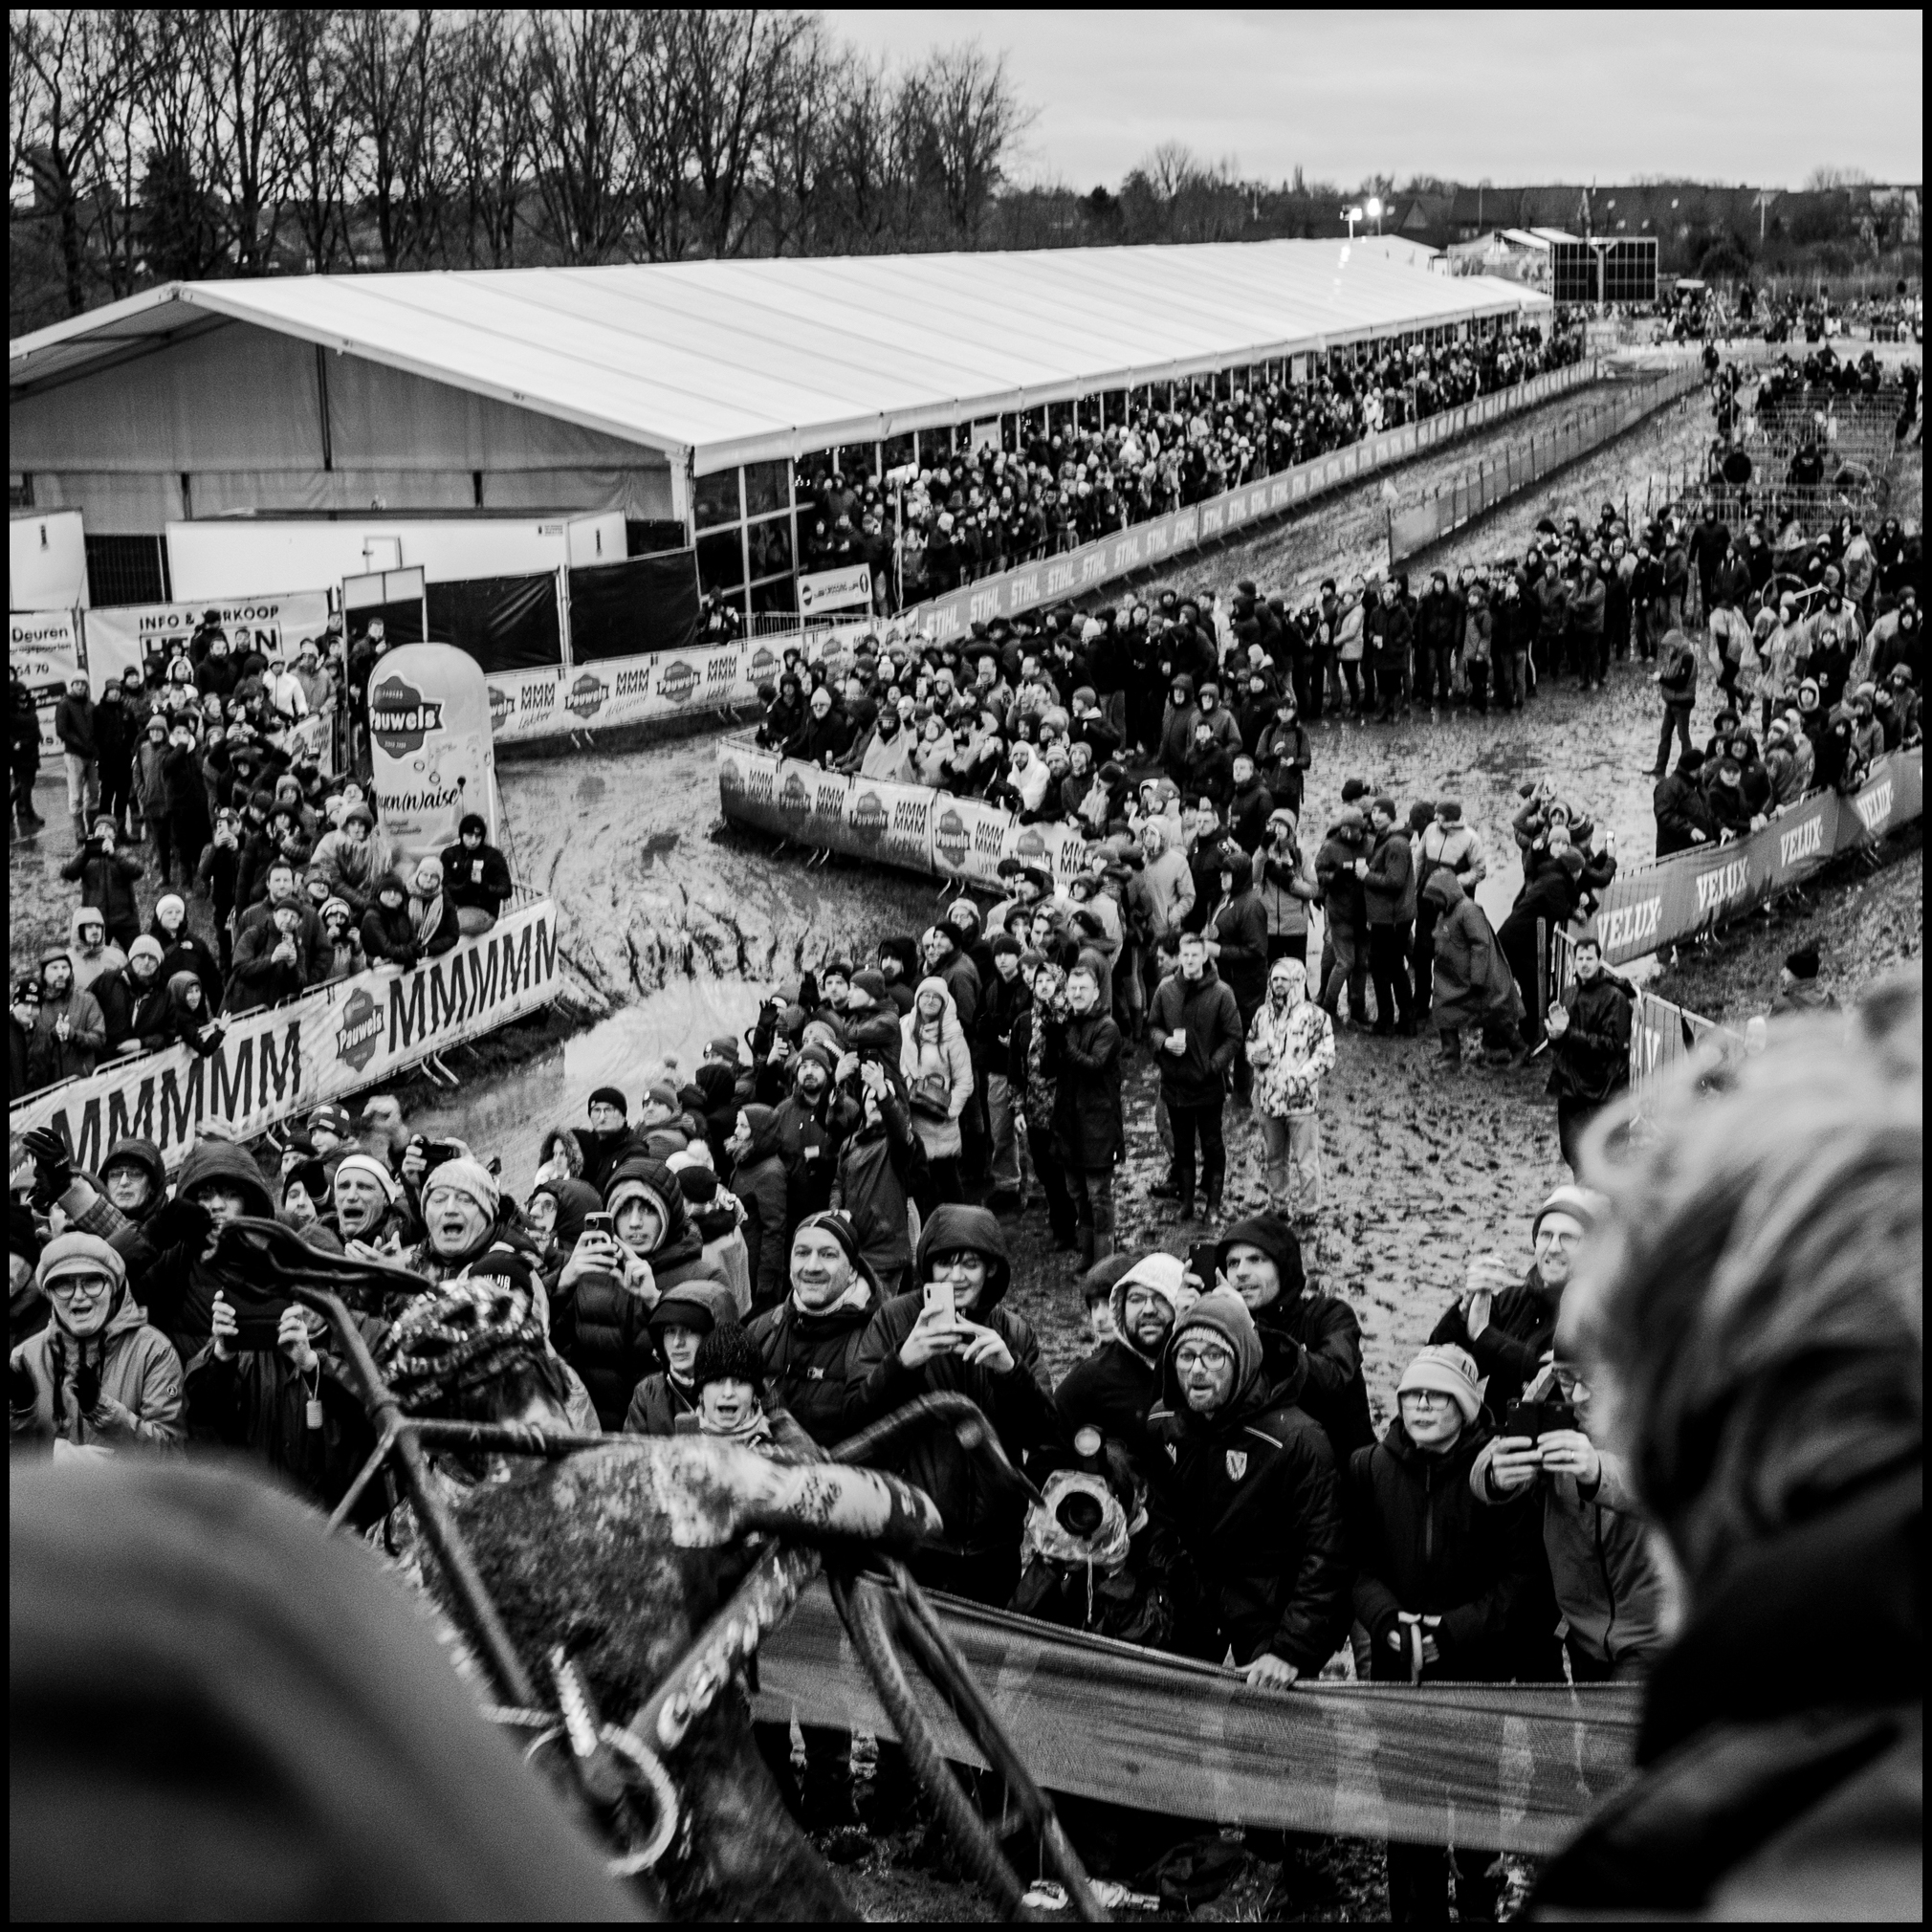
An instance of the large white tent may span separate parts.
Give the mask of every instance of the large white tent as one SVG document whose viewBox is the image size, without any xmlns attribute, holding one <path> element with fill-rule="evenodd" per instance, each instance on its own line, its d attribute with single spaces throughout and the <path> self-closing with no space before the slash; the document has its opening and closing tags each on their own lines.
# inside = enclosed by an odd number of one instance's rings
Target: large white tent
<svg viewBox="0 0 1932 1932">
<path fill-rule="evenodd" d="M 251 336 L 266 333 L 585 432 L 551 452 L 556 463 L 597 464 L 622 444 L 695 475 L 1090 395 L 1548 307 L 1517 284 L 1433 275 L 1363 244 L 1327 241 L 279 278 L 170 284 L 11 341 L 10 355 L 11 468 L 20 472 L 171 471 L 274 473 L 324 452 L 324 466 L 379 469 L 393 458 L 395 385 L 371 384 L 359 410 L 331 391 L 355 389 L 321 367 L 292 388 Z M 416 404 L 417 452 L 466 473 L 479 467 L 478 417 L 444 449 L 421 447 L 428 413 Z M 186 393 L 166 393 L 174 372 L 188 376 Z"/>
</svg>

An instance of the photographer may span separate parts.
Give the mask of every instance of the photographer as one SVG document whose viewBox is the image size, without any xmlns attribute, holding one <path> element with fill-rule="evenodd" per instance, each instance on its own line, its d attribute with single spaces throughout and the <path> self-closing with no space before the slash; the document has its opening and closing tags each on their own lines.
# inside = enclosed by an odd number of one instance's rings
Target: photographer
<svg viewBox="0 0 1932 1932">
<path fill-rule="evenodd" d="M 1592 1392 L 1573 1368 L 1552 1358 L 1526 1389 L 1524 1400 L 1504 1414 L 1497 1436 L 1482 1447 L 1471 1469 L 1470 1487 L 1480 1503 L 1498 1505 L 1517 1502 L 1534 1485 L 1541 1485 L 1543 1542 L 1561 1616 L 1573 1681 L 1631 1680 L 1645 1674 L 1663 1645 L 1663 1582 L 1649 1544 L 1649 1527 L 1635 1504 L 1623 1460 L 1599 1450 L 1587 1432 Z M 1527 1412 L 1535 1415 L 1536 1434 L 1507 1433 Z"/>
<path fill-rule="evenodd" d="M 838 1090 L 827 1123 L 840 1139 L 829 1206 L 845 1214 L 855 1229 L 862 1259 L 879 1281 L 883 1295 L 894 1294 L 913 1261 L 910 1209 L 921 1195 L 931 1196 L 924 1153 L 904 1096 L 884 1063 L 847 1053 L 838 1060 L 835 1075 Z"/>
<path fill-rule="evenodd" d="M 92 833 L 59 870 L 62 879 L 79 884 L 81 903 L 100 909 L 108 938 L 124 953 L 131 949 L 141 929 L 134 883 L 144 874 L 141 862 L 121 848 L 120 829 L 113 816 L 103 812 L 94 823 Z"/>
</svg>

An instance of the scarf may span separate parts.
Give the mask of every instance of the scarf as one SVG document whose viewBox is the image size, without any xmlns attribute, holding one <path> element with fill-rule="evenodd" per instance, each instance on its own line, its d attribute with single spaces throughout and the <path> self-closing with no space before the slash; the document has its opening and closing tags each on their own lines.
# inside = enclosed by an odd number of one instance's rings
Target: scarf
<svg viewBox="0 0 1932 1932">
<path fill-rule="evenodd" d="M 706 1416 L 700 1403 L 697 1409 L 699 1433 L 733 1441 L 760 1453 L 768 1453 L 774 1445 L 772 1424 L 762 1407 L 753 1408 L 737 1425 L 728 1428 L 715 1424 Z"/>
<path fill-rule="evenodd" d="M 418 941 L 426 944 L 441 926 L 443 913 L 443 894 L 440 889 L 432 895 L 427 898 L 418 897 L 412 888 L 407 903 L 413 933 Z"/>
</svg>

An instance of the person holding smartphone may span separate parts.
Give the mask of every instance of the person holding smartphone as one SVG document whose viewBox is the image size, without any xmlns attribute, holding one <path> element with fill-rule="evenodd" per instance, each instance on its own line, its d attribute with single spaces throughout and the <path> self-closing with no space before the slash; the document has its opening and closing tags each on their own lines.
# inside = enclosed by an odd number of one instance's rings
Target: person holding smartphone
<svg viewBox="0 0 1932 1932">
<path fill-rule="evenodd" d="M 1011 1280 L 1011 1262 L 999 1220 L 988 1209 L 943 1203 L 934 1209 L 917 1245 L 913 1289 L 884 1304 L 861 1337 L 851 1370 L 860 1386 L 854 1426 L 889 1414 L 920 1395 L 946 1391 L 965 1394 L 980 1408 L 1014 1464 L 1056 1438 L 1056 1414 L 1034 1333 L 1025 1319 L 1001 1305 Z M 923 1583 L 999 1607 L 1008 1603 L 1018 1580 L 1024 1501 L 963 1450 L 950 1430 L 922 1431 L 895 1452 L 893 1468 L 931 1496 L 945 1519 L 946 1543 L 916 1555 L 911 1567 Z"/>
</svg>

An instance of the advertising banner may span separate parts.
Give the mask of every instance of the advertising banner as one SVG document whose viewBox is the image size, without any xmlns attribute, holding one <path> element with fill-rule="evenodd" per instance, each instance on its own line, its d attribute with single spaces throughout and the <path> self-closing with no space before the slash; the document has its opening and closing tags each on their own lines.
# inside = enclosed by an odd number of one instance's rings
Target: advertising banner
<svg viewBox="0 0 1932 1932">
<path fill-rule="evenodd" d="M 314 990 L 289 1003 L 231 1020 L 217 1050 L 204 1060 L 182 1045 L 121 1060 L 23 1100 L 9 1111 L 12 1135 L 51 1125 L 72 1151 L 76 1166 L 97 1169 L 105 1147 L 127 1134 L 153 1139 L 170 1169 L 179 1164 L 199 1133 L 211 1126 L 244 1139 L 325 1102 L 384 1082 L 433 1053 L 480 1037 L 549 1003 L 559 989 L 555 903 L 543 898 L 511 905 L 492 931 L 461 941 L 450 952 L 409 972 L 385 967 Z"/>
<path fill-rule="evenodd" d="M 1745 837 L 1722 845 L 1701 846 L 1653 864 L 1619 871 L 1603 893 L 1592 926 L 1609 964 L 1622 964 L 1727 921 L 1803 881 L 1840 851 L 1874 840 L 1922 814 L 1922 748 L 1884 755 L 1860 791 L 1847 799 L 1831 792 L 1813 793 Z"/>
<path fill-rule="evenodd" d="M 1023 824 L 1014 814 L 984 802 L 904 782 L 848 778 L 785 758 L 745 737 L 730 737 L 719 744 L 717 772 L 721 805 L 726 819 L 813 846 L 926 875 L 967 880 L 997 889 L 1003 884 L 998 869 L 1001 860 L 1016 858 L 1047 867 L 1060 885 L 1078 871 L 1086 842 L 1078 828 L 1057 824 Z"/>
<path fill-rule="evenodd" d="M 827 610 L 870 607 L 873 594 L 872 573 L 869 565 L 863 561 L 840 569 L 801 574 L 797 579 L 799 613 L 804 619 Z"/>
<path fill-rule="evenodd" d="M 322 639 L 331 613 L 326 590 L 288 592 L 190 604 L 184 603 L 98 607 L 87 611 L 84 620 L 89 658 L 101 683 L 131 666 L 142 667 L 152 654 L 166 655 L 177 642 L 185 646 L 210 611 L 223 628 L 235 654 L 256 648 L 266 657 L 285 656 L 292 662 L 302 638 Z"/>
<path fill-rule="evenodd" d="M 370 674 L 368 700 L 372 771 L 382 823 L 398 848 L 400 869 L 406 871 L 424 855 L 437 855 L 456 841 L 459 822 L 468 812 L 481 813 L 495 843 L 496 820 L 491 707 L 486 676 L 470 655 L 450 644 L 409 644 L 385 652 Z"/>
<path fill-rule="evenodd" d="M 69 683 L 86 671 L 78 612 L 68 610 L 10 612 L 10 669 L 33 694 L 38 718 L 41 757 L 46 760 L 56 759 L 61 750 L 54 729 L 54 713 Z"/>
</svg>

